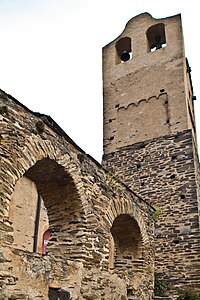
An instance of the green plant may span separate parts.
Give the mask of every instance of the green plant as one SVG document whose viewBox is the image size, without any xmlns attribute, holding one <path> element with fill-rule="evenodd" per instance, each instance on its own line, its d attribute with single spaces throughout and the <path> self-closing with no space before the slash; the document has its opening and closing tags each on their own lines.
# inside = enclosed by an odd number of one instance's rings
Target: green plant
<svg viewBox="0 0 200 300">
<path fill-rule="evenodd" d="M 164 296 L 167 289 L 167 287 L 164 281 L 157 278 L 155 278 L 154 288 L 154 292 L 156 296 Z"/>
<path fill-rule="evenodd" d="M 36 122 L 36 128 L 39 133 L 43 133 L 44 131 L 44 122 L 40 120 Z"/>
<path fill-rule="evenodd" d="M 154 219 L 156 220 L 160 219 L 159 218 L 162 214 L 162 210 L 159 208 L 155 210 L 157 211 L 154 212 Z"/>
<path fill-rule="evenodd" d="M 178 295 L 177 300 L 200 300 L 200 294 L 196 294 L 195 292 L 188 290 L 180 290 L 179 292 L 178 290 L 179 297 Z"/>
<path fill-rule="evenodd" d="M 108 172 L 106 175 L 106 177 L 109 187 L 113 189 L 113 191 L 117 192 L 120 188 L 120 183 L 119 179 L 114 176 L 113 174 Z"/>
</svg>

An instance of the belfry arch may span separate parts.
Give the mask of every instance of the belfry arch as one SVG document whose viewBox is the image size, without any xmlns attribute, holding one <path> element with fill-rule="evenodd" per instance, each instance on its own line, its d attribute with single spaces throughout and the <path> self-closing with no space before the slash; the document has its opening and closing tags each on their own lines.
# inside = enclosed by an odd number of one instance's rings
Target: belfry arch
<svg viewBox="0 0 200 300">
<path fill-rule="evenodd" d="M 115 44 L 116 52 L 116 64 L 120 64 L 118 63 L 129 61 L 132 57 L 132 53 L 131 38 L 129 37 L 124 37 L 117 41 L 116 46 Z"/>
<path fill-rule="evenodd" d="M 159 49 L 166 47 L 166 39 L 165 30 L 165 26 L 163 23 L 159 23 L 152 26 L 147 30 L 146 35 L 148 43 L 148 52 L 153 52 Z"/>
</svg>

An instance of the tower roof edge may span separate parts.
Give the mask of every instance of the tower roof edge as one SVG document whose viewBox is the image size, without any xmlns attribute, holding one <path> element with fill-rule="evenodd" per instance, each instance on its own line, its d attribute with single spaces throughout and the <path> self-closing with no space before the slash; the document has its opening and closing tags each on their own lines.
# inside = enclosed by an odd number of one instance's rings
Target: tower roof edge
<svg viewBox="0 0 200 300">
<path fill-rule="evenodd" d="M 111 44 L 119 39 L 125 32 L 128 28 L 130 26 L 135 22 L 143 18 L 144 19 L 151 19 L 157 21 L 163 21 L 163 22 L 168 19 L 172 18 L 176 18 L 177 17 L 181 19 L 181 13 L 179 13 L 175 15 L 170 16 L 162 18 L 155 18 L 148 12 L 143 12 L 131 18 L 126 24 L 122 32 L 113 40 L 104 46 L 103 49 L 110 45 Z"/>
</svg>

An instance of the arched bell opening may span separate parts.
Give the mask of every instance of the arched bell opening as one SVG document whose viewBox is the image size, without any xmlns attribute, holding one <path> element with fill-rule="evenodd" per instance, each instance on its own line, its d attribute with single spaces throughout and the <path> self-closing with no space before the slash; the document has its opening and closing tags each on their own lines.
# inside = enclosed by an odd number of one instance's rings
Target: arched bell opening
<svg viewBox="0 0 200 300">
<path fill-rule="evenodd" d="M 132 59 L 132 53 L 131 42 L 131 38 L 127 37 L 124 37 L 117 41 L 116 46 L 115 44 L 116 52 L 116 64 L 123 63 L 124 63 Z"/>
<path fill-rule="evenodd" d="M 147 49 L 148 47 L 148 52 L 153 52 L 159 49 L 167 47 L 166 46 L 166 39 L 165 30 L 165 26 L 163 23 L 159 23 L 159 24 L 154 25 L 149 28 L 146 33 L 148 44 Z"/>
<path fill-rule="evenodd" d="M 64 168 L 55 161 L 48 158 L 46 158 L 39 161 L 26 172 L 22 178 L 18 180 L 11 198 L 10 215 L 10 219 L 13 224 L 13 234 L 14 240 L 13 247 L 22 250 L 44 254 L 51 253 L 55 255 L 65 255 L 70 259 L 71 255 L 74 256 L 77 249 L 76 245 L 78 238 L 78 234 L 80 225 L 84 220 L 82 208 L 77 190 L 72 178 L 64 169 Z M 47 235 L 49 229 L 49 236 L 45 243 L 45 253 L 43 253 L 44 247 L 44 240 Z"/>
<path fill-rule="evenodd" d="M 112 237 L 111 236 L 110 259 L 110 267 L 118 270 L 122 270 L 122 271 L 126 269 L 130 271 L 132 269 L 137 269 L 138 261 L 143 259 L 143 250 L 142 252 L 143 245 L 142 236 L 137 222 L 134 218 L 127 214 L 122 214 L 117 217 L 114 221 L 111 229 L 111 233 Z"/>
</svg>

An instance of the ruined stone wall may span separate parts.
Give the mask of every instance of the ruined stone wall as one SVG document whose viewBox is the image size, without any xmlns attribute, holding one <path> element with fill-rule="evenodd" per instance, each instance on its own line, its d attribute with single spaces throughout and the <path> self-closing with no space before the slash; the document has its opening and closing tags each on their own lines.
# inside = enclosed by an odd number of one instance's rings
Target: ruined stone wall
<svg viewBox="0 0 200 300">
<path fill-rule="evenodd" d="M 60 292 L 60 288 L 70 294 L 73 300 L 90 299 L 132 299 L 133 295 L 136 299 L 144 300 L 151 299 L 153 291 L 154 253 L 153 240 L 153 208 L 102 168 L 99 164 L 81 150 L 59 127 L 52 119 L 42 115 L 34 114 L 14 99 L 0 91 L 0 148 L 1 154 L 0 183 L 0 242 L 0 299 L 4 300 L 13 299 L 51 299 L 48 293 Z M 47 249 L 47 255 L 43 256 L 39 253 L 33 253 L 24 240 L 25 247 L 21 247 L 14 241 L 16 229 L 22 234 L 21 225 L 27 226 L 28 231 L 32 225 L 27 222 L 23 224 L 17 217 L 13 218 L 13 196 L 16 191 L 16 187 L 24 176 L 35 185 L 36 189 L 42 196 L 47 212 L 51 236 Z M 130 247 L 126 249 L 128 256 L 123 255 L 121 265 L 116 261 L 115 254 L 119 249 L 116 239 L 124 233 L 119 230 L 121 223 L 125 229 L 126 221 L 129 217 L 132 230 L 130 230 L 132 249 L 137 249 L 137 257 Z M 20 217 L 26 213 L 26 209 L 33 199 L 29 191 L 22 195 L 20 205 L 23 211 Z M 116 219 L 119 222 L 113 233 L 111 229 Z"/>
<path fill-rule="evenodd" d="M 129 186 L 132 190 L 136 191 L 156 208 L 157 221 L 155 231 L 155 244 L 156 254 L 155 271 L 159 278 L 164 280 L 168 286 L 168 293 L 176 294 L 178 288 L 189 289 L 200 292 L 200 273 L 199 214 L 198 169 L 199 165 L 193 147 L 193 141 L 191 129 L 179 133 L 168 135 L 158 138 L 124 147 L 112 153 L 104 155 L 104 161 L 103 165 Z"/>
</svg>

